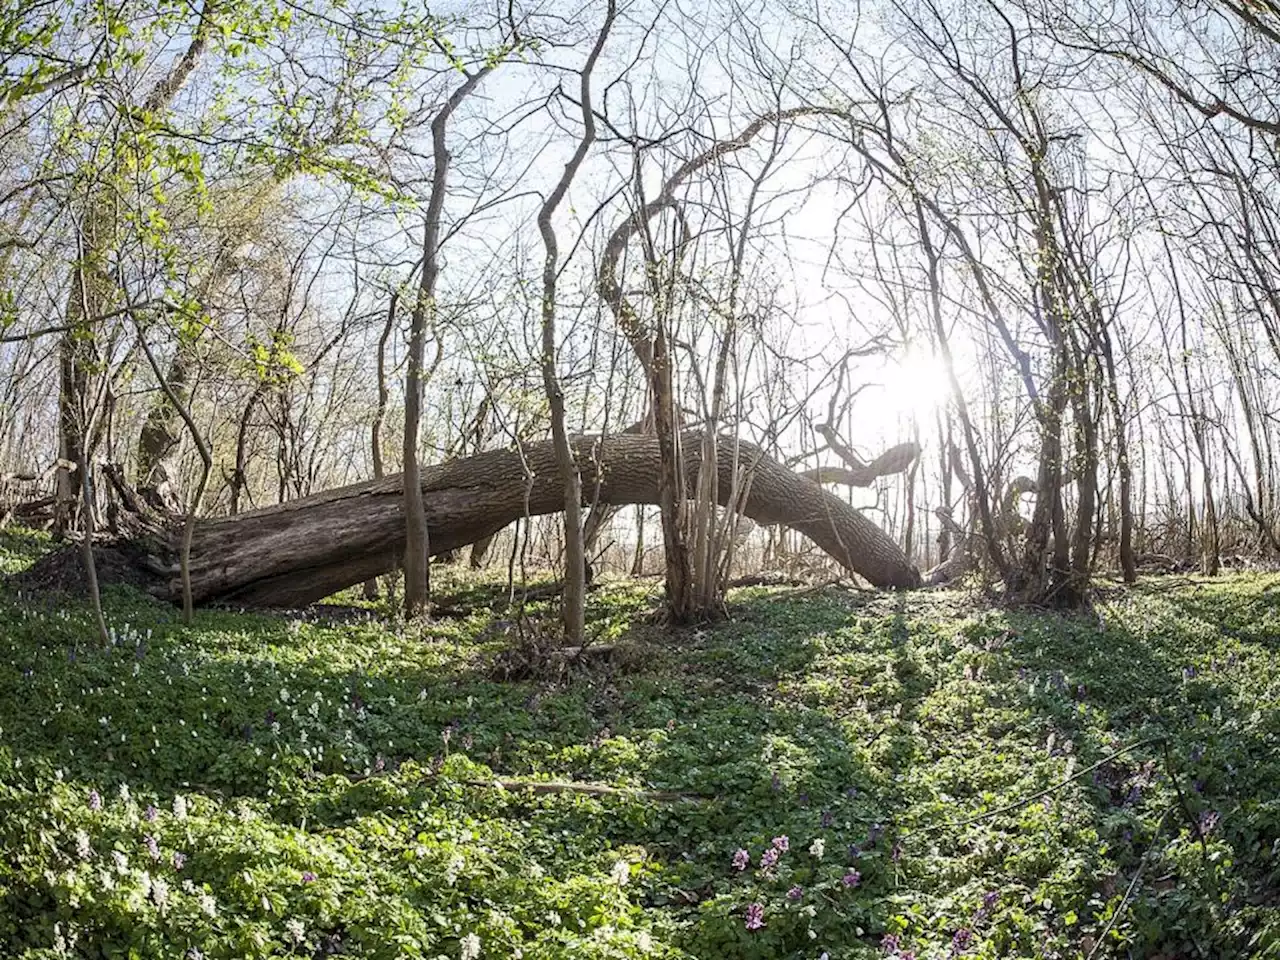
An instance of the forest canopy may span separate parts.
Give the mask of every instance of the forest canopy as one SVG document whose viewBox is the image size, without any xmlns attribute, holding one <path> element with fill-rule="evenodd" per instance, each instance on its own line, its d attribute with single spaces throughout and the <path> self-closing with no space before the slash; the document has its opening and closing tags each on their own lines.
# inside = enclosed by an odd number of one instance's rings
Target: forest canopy
<svg viewBox="0 0 1280 960">
<path fill-rule="evenodd" d="M 166 529 L 141 552 L 165 591 L 190 603 L 207 523 L 384 477 L 403 493 L 404 537 L 385 541 L 369 575 L 403 567 L 409 612 L 426 609 L 431 554 L 430 529 L 443 507 L 421 492 L 428 466 L 548 442 L 563 489 L 564 522 L 505 516 L 500 541 L 565 569 L 566 630 L 577 636 L 585 568 L 663 569 L 675 619 L 714 616 L 733 570 L 791 561 L 806 549 L 792 534 L 838 501 L 883 532 L 873 551 L 940 583 L 974 571 L 1029 602 L 1086 603 L 1093 574 L 1256 561 L 1280 548 L 1274 449 L 1280 331 L 1274 97 L 1280 20 L 1270 5 L 1141 0 L 1051 5 L 1029 0 L 890 0 L 872 5 L 751 2 L 460 3 L 424 8 L 370 2 L 14 3 L 0 10 L 2 350 L 0 457 L 8 513 L 85 544 Z M 601 500 L 573 437 L 652 436 L 652 458 L 629 466 L 657 479 L 638 509 Z M 743 516 L 761 456 L 812 483 L 791 513 Z M 478 525 L 479 563 L 496 532 Z M 913 585 L 907 573 L 870 580 Z"/>
</svg>

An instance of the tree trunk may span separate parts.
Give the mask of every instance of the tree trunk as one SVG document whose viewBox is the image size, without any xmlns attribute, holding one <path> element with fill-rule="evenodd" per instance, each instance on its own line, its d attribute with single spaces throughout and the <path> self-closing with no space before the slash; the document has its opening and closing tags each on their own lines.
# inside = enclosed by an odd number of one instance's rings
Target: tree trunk
<svg viewBox="0 0 1280 960">
<path fill-rule="evenodd" d="M 196 604 L 299 607 L 393 570 L 404 552 L 405 530 L 401 474 L 334 490 L 232 517 L 196 523 L 189 556 L 192 595 Z M 752 444 L 719 443 L 718 468 L 726 497 L 730 489 L 735 445 L 739 456 L 737 468 L 752 477 L 743 513 L 760 524 L 785 524 L 806 535 L 848 570 L 883 588 L 915 588 L 921 577 L 898 545 L 870 520 L 818 485 L 787 469 Z M 522 451 L 501 450 L 422 468 L 422 492 L 433 552 L 442 553 L 488 537 L 525 515 L 553 514 L 563 509 L 563 488 L 552 443 L 543 441 Z M 598 482 L 600 500 L 614 505 L 653 504 L 659 499 L 659 441 L 654 436 L 575 437 L 574 450 L 587 490 Z M 145 533 L 97 549 L 105 556 L 99 572 L 106 580 L 131 582 L 176 603 L 182 597 L 176 562 L 181 537 L 176 522 L 163 526 L 151 523 Z M 26 588 L 79 585 L 80 557 L 59 552 L 44 558 L 19 578 Z M 701 435 L 695 431 L 682 436 L 687 486 L 694 482 L 700 461 Z"/>
<path fill-rule="evenodd" d="M 378 343 L 376 364 L 377 376 L 377 403 L 375 415 L 371 430 L 371 453 L 374 479 L 381 479 L 385 474 L 385 468 L 382 447 L 382 432 L 384 428 L 389 399 L 389 390 L 386 374 L 386 359 L 387 345 L 395 326 L 399 299 L 399 291 L 393 291 L 390 298 L 386 320 Z M 375 600 L 379 594 L 378 581 L 375 576 L 364 583 L 364 597 L 368 600 Z"/>
</svg>

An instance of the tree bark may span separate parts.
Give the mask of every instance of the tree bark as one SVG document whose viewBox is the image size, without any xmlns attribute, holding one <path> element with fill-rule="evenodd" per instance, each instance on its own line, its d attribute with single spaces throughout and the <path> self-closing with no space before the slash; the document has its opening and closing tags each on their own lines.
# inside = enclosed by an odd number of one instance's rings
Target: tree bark
<svg viewBox="0 0 1280 960">
<path fill-rule="evenodd" d="M 580 75 L 580 99 L 583 121 L 583 133 L 559 180 L 540 208 L 536 222 L 544 244 L 541 315 L 541 363 L 544 391 L 548 401 L 552 435 L 558 469 L 563 485 L 565 568 L 561 607 L 565 641 L 581 646 L 585 637 L 586 559 L 582 521 L 582 476 L 567 430 L 565 395 L 557 370 L 557 284 L 560 271 L 558 240 L 552 219 L 596 139 L 595 117 L 591 107 L 591 77 L 617 14 L 615 0 L 609 0 L 604 22 Z"/>
<path fill-rule="evenodd" d="M 413 617 L 426 613 L 429 605 L 431 539 L 429 522 L 419 495 L 421 468 L 418 448 L 424 381 L 424 343 L 429 322 L 435 334 L 436 303 L 435 296 L 440 266 L 439 261 L 443 215 L 451 156 L 446 141 L 448 120 L 464 100 L 497 65 L 495 59 L 467 78 L 454 91 L 432 120 L 431 129 L 434 165 L 425 222 L 421 279 L 411 318 L 405 389 L 405 423 L 403 441 L 403 464 L 408 483 L 404 488 L 407 537 L 403 563 L 405 578 L 404 608 L 406 616 Z"/>
<path fill-rule="evenodd" d="M 189 568 L 193 601 L 200 605 L 223 603 L 245 606 L 300 607 L 394 569 L 405 549 L 403 475 L 393 475 L 231 517 L 197 522 L 192 536 Z M 752 444 L 721 443 L 717 454 L 722 492 L 729 494 L 735 445 L 740 459 L 737 468 L 753 478 L 742 512 L 760 524 L 784 524 L 805 534 L 849 571 L 882 588 L 916 588 L 921 576 L 892 538 L 839 498 L 781 465 Z M 554 513 L 563 509 L 563 488 L 552 443 L 542 442 L 517 450 L 494 451 L 422 469 L 422 491 L 433 553 L 444 553 L 489 536 L 521 517 Z M 659 499 L 659 450 L 656 436 L 574 437 L 575 456 L 583 471 L 584 490 L 598 485 L 600 501 L 616 505 L 653 504 Z M 151 523 L 147 532 L 97 549 L 109 558 L 99 567 L 105 579 L 131 582 L 175 603 L 182 599 L 177 563 L 181 534 L 176 520 L 164 526 Z M 19 578 L 27 589 L 71 584 L 81 561 L 58 552 L 43 559 Z M 701 434 L 695 431 L 684 434 L 686 483 L 691 486 L 700 464 Z"/>
</svg>

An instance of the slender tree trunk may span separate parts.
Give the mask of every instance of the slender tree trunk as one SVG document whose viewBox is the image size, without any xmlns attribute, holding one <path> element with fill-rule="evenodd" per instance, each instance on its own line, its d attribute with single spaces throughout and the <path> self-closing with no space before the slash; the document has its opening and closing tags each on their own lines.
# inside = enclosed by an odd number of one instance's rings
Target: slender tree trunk
<svg viewBox="0 0 1280 960">
<path fill-rule="evenodd" d="M 1100 332 L 1100 343 L 1105 364 L 1106 382 L 1106 394 L 1112 417 L 1114 438 L 1116 446 L 1116 466 L 1119 483 L 1118 503 L 1119 515 L 1118 554 L 1124 582 L 1130 584 L 1137 581 L 1137 569 L 1133 541 L 1132 474 L 1126 423 L 1122 406 L 1119 399 L 1119 388 L 1109 327 L 1104 323 Z"/>
<path fill-rule="evenodd" d="M 105 648 L 111 641 L 102 606 L 94 550 L 94 529 L 93 508 L 94 500 L 90 475 L 89 462 L 82 452 L 77 468 L 80 482 L 82 541 L 81 547 L 87 591 L 97 627 L 100 645 Z"/>
<path fill-rule="evenodd" d="M 613 24 L 616 13 L 616 0 L 609 0 L 604 22 L 580 75 L 580 103 L 584 131 L 560 179 L 541 207 L 537 219 L 545 250 L 542 280 L 541 327 L 542 350 L 541 359 L 543 384 L 550 410 L 551 429 L 557 467 L 564 489 L 564 517 L 565 569 L 561 612 L 566 644 L 581 645 L 585 637 L 586 560 L 582 520 L 582 479 L 568 435 L 564 394 L 557 372 L 556 312 L 559 265 L 559 248 L 552 218 L 595 141 L 596 129 L 591 97 L 591 76 Z"/>
<path fill-rule="evenodd" d="M 422 501 L 419 451 L 424 383 L 425 339 L 428 325 L 434 327 L 442 218 L 448 182 L 449 152 L 447 146 L 447 129 L 450 116 L 497 64 L 493 62 L 466 78 L 435 116 L 431 124 L 434 166 L 424 229 L 422 278 L 412 310 L 406 379 L 405 422 L 403 449 L 406 542 L 404 560 L 405 585 L 404 608 L 407 617 L 415 617 L 428 612 L 430 543 L 425 509 Z"/>
<path fill-rule="evenodd" d="M 252 413 L 261 400 L 266 388 L 264 384 L 258 383 L 247 402 L 241 416 L 238 428 L 235 455 L 235 463 L 230 483 L 230 514 L 234 516 L 240 512 L 240 499 L 247 487 L 248 482 L 247 473 L 248 449 Z"/>
<path fill-rule="evenodd" d="M 386 372 L 386 354 L 388 342 L 396 323 L 397 308 L 400 294 L 398 289 L 391 294 L 385 323 L 378 344 L 376 362 L 377 390 L 377 404 L 370 437 L 372 462 L 374 479 L 383 478 L 385 469 L 382 445 L 382 436 L 389 400 L 389 390 Z M 378 578 L 371 578 L 364 583 L 363 594 L 366 600 L 372 600 L 377 598 L 379 591 Z"/>
</svg>

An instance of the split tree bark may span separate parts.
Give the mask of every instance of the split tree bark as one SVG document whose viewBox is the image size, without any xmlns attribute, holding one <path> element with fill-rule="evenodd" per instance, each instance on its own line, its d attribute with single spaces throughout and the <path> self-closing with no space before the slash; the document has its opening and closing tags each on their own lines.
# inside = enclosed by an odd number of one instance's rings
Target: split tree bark
<svg viewBox="0 0 1280 960">
<path fill-rule="evenodd" d="M 232 517 L 198 522 L 192 534 L 190 561 L 191 594 L 196 604 L 226 603 L 247 606 L 300 607 L 392 570 L 403 556 L 405 535 L 402 475 L 395 475 L 330 491 Z M 869 519 L 820 486 L 779 464 L 754 445 L 721 443 L 717 460 L 722 490 L 727 497 L 737 448 L 739 470 L 751 472 L 752 482 L 743 509 L 746 516 L 760 524 L 784 524 L 806 535 L 848 570 L 881 588 L 915 588 L 922 578 L 898 545 Z M 563 510 L 563 488 L 551 442 L 527 445 L 522 453 L 501 449 L 423 469 L 421 487 L 434 555 L 484 539 L 526 514 L 551 514 Z M 575 458 L 582 468 L 584 489 L 598 490 L 599 501 L 615 505 L 654 504 L 659 498 L 657 437 L 634 435 L 574 438 Z M 175 603 L 182 599 L 176 559 L 181 538 L 177 520 L 98 549 L 105 556 L 100 568 L 108 580 L 128 580 Z M 66 581 L 67 558 L 53 553 L 20 577 L 27 589 Z M 701 434 L 693 430 L 682 437 L 689 488 L 700 466 Z"/>
</svg>

